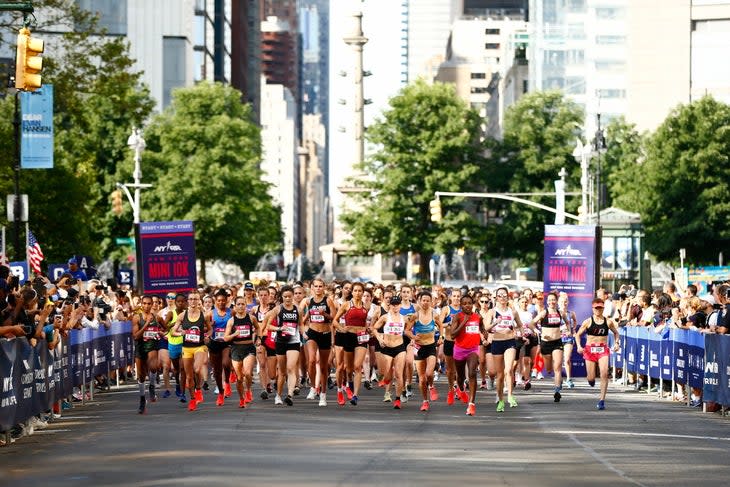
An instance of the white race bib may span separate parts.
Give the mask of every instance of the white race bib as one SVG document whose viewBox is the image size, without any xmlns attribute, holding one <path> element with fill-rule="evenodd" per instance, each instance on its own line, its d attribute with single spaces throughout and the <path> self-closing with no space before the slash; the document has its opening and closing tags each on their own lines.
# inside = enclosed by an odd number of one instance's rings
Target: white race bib
<svg viewBox="0 0 730 487">
<path fill-rule="evenodd" d="M 314 323 L 321 323 L 325 322 L 325 318 L 324 315 L 316 314 L 310 314 L 310 321 Z"/>
<path fill-rule="evenodd" d="M 158 339 L 159 335 L 157 331 L 149 330 L 145 330 L 143 334 L 143 338 L 146 340 L 153 340 Z"/>
<path fill-rule="evenodd" d="M 286 324 L 282 325 L 281 332 L 282 336 L 294 336 L 296 331 L 296 330 L 295 326 Z"/>
<path fill-rule="evenodd" d="M 196 333 L 192 332 L 191 332 L 184 334 L 184 340 L 193 343 L 199 343 L 200 341 L 200 335 Z"/>
<path fill-rule="evenodd" d="M 237 336 L 240 337 L 247 338 L 245 337 L 250 337 L 251 333 L 250 327 L 244 326 L 238 326 L 237 329 Z"/>
<path fill-rule="evenodd" d="M 465 332 L 468 334 L 475 334 L 479 333 L 479 326 L 477 325 L 467 325 L 465 328 Z"/>
<path fill-rule="evenodd" d="M 594 354 L 601 354 L 605 352 L 605 347 L 603 346 L 591 346 L 590 348 L 590 352 Z"/>
<path fill-rule="evenodd" d="M 402 335 L 404 330 L 404 326 L 401 324 L 386 324 L 384 327 L 384 333 L 390 335 Z"/>
<path fill-rule="evenodd" d="M 214 334 L 214 340 L 218 341 L 222 341 L 224 340 L 225 332 L 223 331 L 215 331 Z"/>
<path fill-rule="evenodd" d="M 369 341 L 370 337 L 368 333 L 364 332 L 358 332 L 357 335 L 357 340 L 359 344 L 366 343 Z"/>
</svg>

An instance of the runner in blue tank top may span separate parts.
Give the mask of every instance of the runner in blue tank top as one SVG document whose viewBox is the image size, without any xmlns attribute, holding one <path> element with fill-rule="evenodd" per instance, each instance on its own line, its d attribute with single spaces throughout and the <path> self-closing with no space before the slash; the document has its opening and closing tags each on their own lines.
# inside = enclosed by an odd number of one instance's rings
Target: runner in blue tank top
<svg viewBox="0 0 730 487">
<path fill-rule="evenodd" d="M 217 406 L 222 406 L 225 398 L 231 396 L 231 388 L 228 380 L 231 373 L 230 344 L 224 340 L 225 334 L 226 326 L 232 315 L 231 309 L 228 305 L 229 298 L 227 290 L 219 289 L 215 294 L 214 308 L 208 313 L 208 319 L 212 324 L 213 329 L 211 338 L 208 343 L 209 355 L 213 368 L 214 378 L 217 384 L 218 392 L 216 403 Z"/>
</svg>

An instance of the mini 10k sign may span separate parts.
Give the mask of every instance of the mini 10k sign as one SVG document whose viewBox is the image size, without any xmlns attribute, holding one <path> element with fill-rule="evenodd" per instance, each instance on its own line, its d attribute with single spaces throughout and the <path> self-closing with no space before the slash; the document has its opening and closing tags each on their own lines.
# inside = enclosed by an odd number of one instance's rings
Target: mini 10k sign
<svg viewBox="0 0 730 487">
<path fill-rule="evenodd" d="M 194 225 L 192 221 L 172 221 L 170 222 L 143 222 L 139 224 L 139 234 L 141 246 L 141 265 L 143 288 L 143 292 L 157 294 L 189 291 L 197 287 Z"/>
</svg>

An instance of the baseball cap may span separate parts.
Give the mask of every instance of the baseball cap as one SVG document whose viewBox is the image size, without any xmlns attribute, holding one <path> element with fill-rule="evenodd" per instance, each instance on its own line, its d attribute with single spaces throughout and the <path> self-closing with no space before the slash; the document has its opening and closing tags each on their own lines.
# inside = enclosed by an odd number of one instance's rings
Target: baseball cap
<svg viewBox="0 0 730 487">
<path fill-rule="evenodd" d="M 254 286 L 253 283 L 249 282 L 246 282 L 244 285 L 244 290 L 254 290 Z"/>
<path fill-rule="evenodd" d="M 401 297 L 396 295 L 396 296 L 391 297 L 389 304 L 394 305 L 399 305 L 403 302 L 402 301 Z"/>
<path fill-rule="evenodd" d="M 76 258 L 75 257 L 70 257 L 67 263 L 70 265 L 72 264 L 76 264 L 78 263 Z"/>
</svg>

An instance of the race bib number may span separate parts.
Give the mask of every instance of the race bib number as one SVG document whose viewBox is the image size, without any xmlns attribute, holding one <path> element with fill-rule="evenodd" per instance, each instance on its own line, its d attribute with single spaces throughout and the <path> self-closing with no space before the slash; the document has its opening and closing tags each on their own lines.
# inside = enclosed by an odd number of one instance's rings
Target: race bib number
<svg viewBox="0 0 730 487">
<path fill-rule="evenodd" d="M 324 315 L 316 314 L 310 314 L 310 321 L 313 323 L 323 323 L 325 322 L 325 318 Z"/>
<path fill-rule="evenodd" d="M 237 336 L 240 337 L 245 338 L 250 337 L 251 333 L 250 327 L 244 326 L 238 326 L 237 329 Z"/>
<path fill-rule="evenodd" d="M 590 348 L 590 352 L 594 354 L 601 354 L 605 353 L 605 347 L 603 346 L 591 346 Z"/>
<path fill-rule="evenodd" d="M 143 334 L 144 341 L 145 340 L 154 340 L 158 339 L 159 333 L 155 330 L 145 330 Z"/>
<path fill-rule="evenodd" d="M 390 335 L 402 335 L 404 330 L 404 326 L 396 324 L 392 325 L 386 324 L 384 328 L 384 333 Z"/>
<path fill-rule="evenodd" d="M 192 343 L 199 343 L 200 341 L 200 334 L 194 331 L 190 331 L 186 333 L 185 333 L 184 337 L 185 341 Z"/>
<path fill-rule="evenodd" d="M 281 332 L 282 336 L 294 336 L 296 331 L 296 330 L 295 326 L 286 324 L 282 325 Z"/>
<path fill-rule="evenodd" d="M 217 341 L 223 341 L 224 339 L 225 333 L 224 331 L 216 330 L 214 333 L 214 340 Z"/>
<path fill-rule="evenodd" d="M 277 336 L 277 332 L 275 331 L 270 331 L 269 335 L 272 340 L 275 340 Z"/>
<path fill-rule="evenodd" d="M 357 335 L 357 340 L 359 344 L 366 343 L 369 341 L 370 337 L 368 333 L 364 332 L 358 332 Z"/>
<path fill-rule="evenodd" d="M 562 338 L 562 342 L 565 343 L 572 343 L 573 341 L 573 337 L 571 336 L 563 336 Z"/>
<path fill-rule="evenodd" d="M 475 334 L 479 333 L 479 326 L 477 325 L 467 325 L 465 328 L 465 332 L 468 334 Z"/>
</svg>

